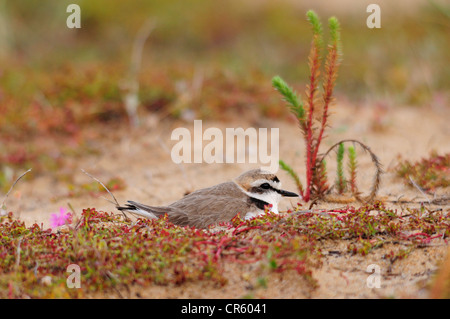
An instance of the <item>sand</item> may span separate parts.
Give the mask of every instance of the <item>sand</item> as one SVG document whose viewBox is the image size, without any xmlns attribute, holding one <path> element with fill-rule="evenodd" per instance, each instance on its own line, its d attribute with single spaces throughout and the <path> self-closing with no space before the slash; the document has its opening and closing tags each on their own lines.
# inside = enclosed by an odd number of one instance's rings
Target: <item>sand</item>
<svg viewBox="0 0 450 319">
<path fill-rule="evenodd" d="M 249 281 L 242 278 L 243 270 L 232 266 L 225 270 L 229 277 L 229 283 L 223 288 L 211 287 L 202 283 L 191 283 L 176 287 L 167 286 L 133 287 L 131 291 L 123 292 L 121 296 L 134 298 L 237 298 L 250 294 L 254 297 L 275 298 L 378 298 L 385 297 L 408 298 L 424 298 L 429 296 L 429 286 L 435 273 L 446 254 L 448 245 L 442 240 L 434 242 L 433 246 L 415 250 L 406 258 L 392 263 L 385 256 L 386 252 L 399 248 L 387 245 L 364 256 L 348 254 L 344 240 L 322 242 L 324 254 L 321 265 L 314 269 L 313 274 L 319 285 L 314 290 L 292 273 L 271 276 L 266 288 L 249 288 Z M 182 197 L 184 193 L 232 179 L 247 169 L 256 168 L 259 164 L 173 164 L 169 151 L 176 142 L 170 139 L 173 129 L 180 127 L 192 128 L 194 123 L 161 118 L 156 114 L 148 114 L 142 117 L 143 126 L 134 130 L 126 126 L 106 129 L 102 138 L 93 138 L 90 143 L 99 153 L 68 161 L 64 173 L 72 172 L 75 184 L 93 182 L 79 170 L 83 169 L 104 181 L 116 176 L 125 179 L 127 188 L 113 193 L 121 204 L 130 199 L 153 205 L 167 204 Z M 419 207 L 419 202 L 429 200 L 433 195 L 425 195 L 396 177 L 392 170 L 400 157 L 414 161 L 429 155 L 432 149 L 442 154 L 450 152 L 450 127 L 448 123 L 450 112 L 448 108 L 423 108 L 388 105 L 382 109 L 367 105 L 356 106 L 341 102 L 333 107 L 332 127 L 321 147 L 322 152 L 341 139 L 353 138 L 364 142 L 378 155 L 385 171 L 378 196 L 386 201 L 388 207 L 396 208 L 400 211 L 406 207 Z M 58 179 L 55 172 L 45 172 L 29 180 L 17 184 L 7 201 L 8 210 L 12 211 L 29 225 L 35 222 L 49 227 L 50 214 L 59 211 L 59 207 L 67 207 L 69 203 L 78 212 L 85 208 L 92 207 L 106 211 L 114 211 L 114 206 L 103 198 L 91 196 L 68 197 L 68 185 Z M 304 177 L 304 143 L 294 120 L 256 120 L 256 117 L 246 115 L 231 122 L 203 121 L 203 128 L 216 127 L 220 129 L 242 127 L 267 127 L 280 128 L 280 158 L 294 167 L 302 178 Z M 372 263 L 380 267 L 380 288 L 368 288 L 367 281 L 371 274 L 367 269 Z M 362 160 L 361 186 L 370 187 L 370 160 Z M 296 191 L 295 185 L 286 173 L 280 170 L 278 174 L 284 189 Z M 285 210 L 296 204 L 294 199 L 282 199 L 280 210 Z M 120 296 L 116 292 L 109 292 L 96 297 L 116 298 Z M 341 203 L 320 203 L 318 207 L 341 207 Z M 437 190 L 437 196 L 449 196 L 449 189 Z M 388 202 L 399 198 L 412 202 L 400 204 Z M 445 204 L 437 207 L 448 210 L 449 206 Z"/>
</svg>

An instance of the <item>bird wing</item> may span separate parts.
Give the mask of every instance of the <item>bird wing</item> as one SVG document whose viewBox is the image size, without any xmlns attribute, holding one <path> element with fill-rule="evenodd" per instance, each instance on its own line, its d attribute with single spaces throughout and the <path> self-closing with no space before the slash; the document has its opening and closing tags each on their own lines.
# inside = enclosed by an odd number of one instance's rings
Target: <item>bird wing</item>
<svg viewBox="0 0 450 319">
<path fill-rule="evenodd" d="M 242 196 L 242 191 L 232 182 L 227 182 L 208 188 L 198 190 L 186 196 L 181 200 L 169 205 L 170 208 L 174 208 L 178 211 L 185 212 L 190 212 L 187 216 L 189 220 L 189 225 L 200 228 L 204 228 L 212 224 L 230 221 L 237 213 L 246 214 L 250 206 L 246 196 Z M 171 214 L 168 216 L 170 221 Z"/>
<path fill-rule="evenodd" d="M 201 228 L 205 228 L 213 224 L 217 224 L 223 222 L 228 222 L 239 213 L 244 217 L 248 209 L 248 202 L 244 200 L 238 200 L 223 196 L 205 196 L 202 201 L 192 203 L 196 205 L 197 209 L 188 215 L 189 220 L 189 224 Z M 217 204 L 218 201 L 224 204 Z"/>
<path fill-rule="evenodd" d="M 242 192 L 234 182 L 227 182 L 215 186 L 198 190 L 191 193 L 180 200 L 173 203 L 167 206 L 150 206 L 132 201 L 128 201 L 127 207 L 117 207 L 121 210 L 128 210 L 134 213 L 139 214 L 147 218 L 158 217 L 166 213 L 168 214 L 169 221 L 180 226 L 194 226 L 198 228 L 205 228 L 212 224 L 230 221 L 236 214 L 240 213 L 243 218 L 250 208 L 251 203 L 248 200 L 247 196 L 243 196 Z"/>
</svg>

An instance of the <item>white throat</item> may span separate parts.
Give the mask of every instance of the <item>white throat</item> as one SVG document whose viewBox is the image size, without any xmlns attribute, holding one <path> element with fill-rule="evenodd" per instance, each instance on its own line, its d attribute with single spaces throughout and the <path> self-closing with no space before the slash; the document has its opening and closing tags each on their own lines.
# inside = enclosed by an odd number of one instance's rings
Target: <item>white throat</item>
<svg viewBox="0 0 450 319">
<path fill-rule="evenodd" d="M 278 207 L 278 203 L 281 199 L 281 195 L 275 191 L 271 191 L 266 193 L 260 194 L 246 192 L 247 195 L 251 197 L 268 203 L 272 205 L 270 209 L 270 211 L 276 214 L 279 214 Z M 262 214 L 265 210 L 261 210 Z"/>
<path fill-rule="evenodd" d="M 278 206 L 278 202 L 279 202 L 282 196 L 278 193 L 276 191 L 272 191 L 261 194 L 253 193 L 244 190 L 241 186 L 236 183 L 235 183 L 247 196 L 263 201 L 271 205 L 270 211 L 276 214 L 279 214 Z M 260 209 L 256 207 L 255 208 L 255 209 L 246 213 L 245 216 L 245 220 L 250 219 L 265 213 L 264 209 Z"/>
</svg>

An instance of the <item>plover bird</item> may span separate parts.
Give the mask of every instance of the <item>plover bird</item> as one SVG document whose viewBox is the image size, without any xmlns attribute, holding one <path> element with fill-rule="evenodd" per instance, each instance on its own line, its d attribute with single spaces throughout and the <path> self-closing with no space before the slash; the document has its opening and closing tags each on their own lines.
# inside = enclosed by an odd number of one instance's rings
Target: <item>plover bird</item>
<svg viewBox="0 0 450 319">
<path fill-rule="evenodd" d="M 130 201 L 123 207 L 118 206 L 117 209 L 149 218 L 157 218 L 167 213 L 169 221 L 180 226 L 194 226 L 198 228 L 205 228 L 213 224 L 230 221 L 236 214 L 240 213 L 246 220 L 264 213 L 266 207 L 275 213 L 278 213 L 278 203 L 282 196 L 291 197 L 298 197 L 298 194 L 281 189 L 281 184 L 276 175 L 259 169 L 255 169 L 246 172 L 231 181 L 195 191 L 187 195 L 181 199 L 167 206 L 149 206 L 132 201 Z"/>
</svg>

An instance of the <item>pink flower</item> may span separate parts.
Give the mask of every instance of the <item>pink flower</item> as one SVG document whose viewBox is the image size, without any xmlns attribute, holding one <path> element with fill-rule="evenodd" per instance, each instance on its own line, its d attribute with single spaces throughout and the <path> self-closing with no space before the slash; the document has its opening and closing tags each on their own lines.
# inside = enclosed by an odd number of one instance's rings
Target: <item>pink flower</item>
<svg viewBox="0 0 450 319">
<path fill-rule="evenodd" d="M 62 207 L 60 207 L 59 216 L 56 212 L 55 214 L 51 214 L 50 220 L 51 226 L 51 228 L 55 228 L 59 226 L 65 225 L 66 223 L 70 223 L 72 215 L 66 211 L 66 209 Z"/>
</svg>

